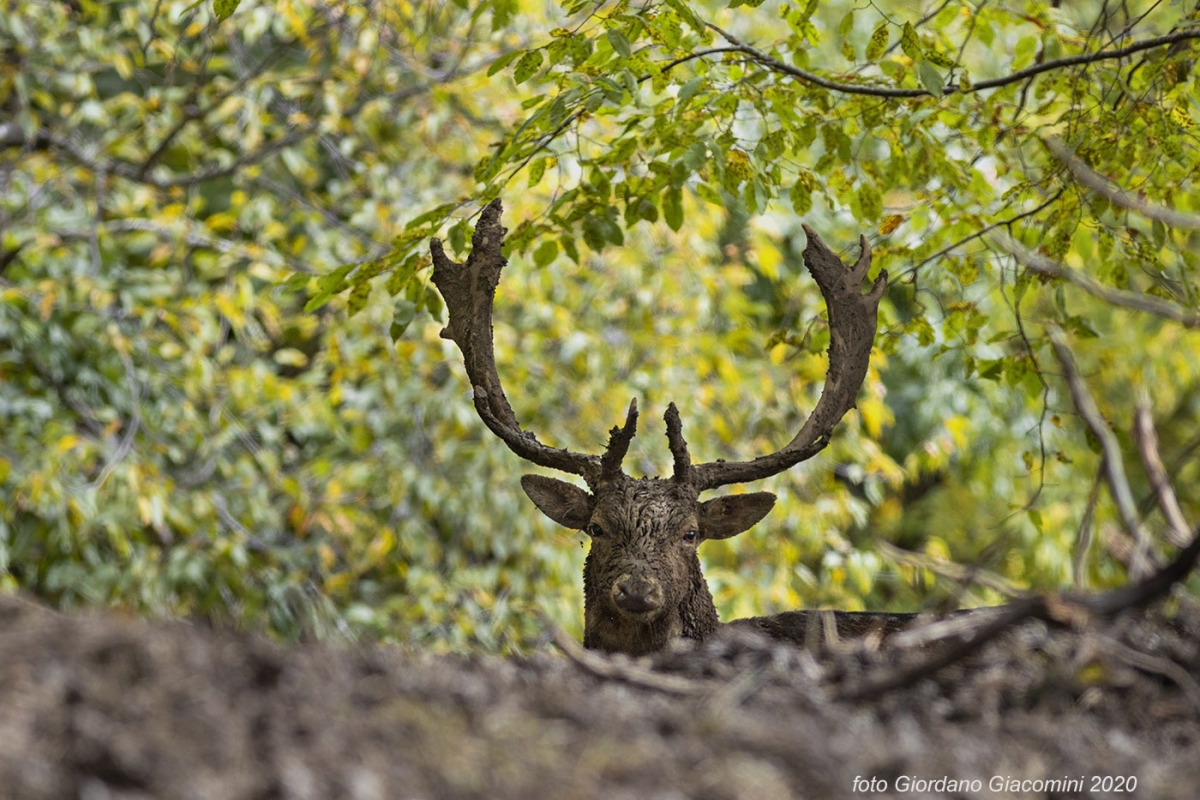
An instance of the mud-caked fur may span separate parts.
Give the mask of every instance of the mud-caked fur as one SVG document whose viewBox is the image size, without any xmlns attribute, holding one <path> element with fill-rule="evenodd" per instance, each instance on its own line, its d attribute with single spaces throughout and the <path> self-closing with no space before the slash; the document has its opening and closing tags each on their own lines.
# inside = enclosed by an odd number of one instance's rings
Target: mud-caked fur
<svg viewBox="0 0 1200 800">
<path fill-rule="evenodd" d="M 732 495 L 701 502 L 694 487 L 668 479 L 647 478 L 636 479 L 621 475 L 599 487 L 594 495 L 572 484 L 541 476 L 524 476 L 522 487 L 543 513 L 563 525 L 585 531 L 592 539 L 584 570 L 585 618 L 584 645 L 591 648 L 637 655 L 658 651 L 676 637 L 704 640 L 719 626 L 719 619 L 697 555 L 697 546 L 706 540 L 727 538 L 751 527 L 769 511 L 776 497 L 768 492 Z"/>
</svg>

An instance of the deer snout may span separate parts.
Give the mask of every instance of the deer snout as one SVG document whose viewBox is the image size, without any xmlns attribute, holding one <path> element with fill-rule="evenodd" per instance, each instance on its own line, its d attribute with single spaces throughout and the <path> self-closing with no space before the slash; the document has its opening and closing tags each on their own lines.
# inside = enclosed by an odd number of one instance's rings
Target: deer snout
<svg viewBox="0 0 1200 800">
<path fill-rule="evenodd" d="M 648 615 L 660 609 L 664 600 L 663 590 L 658 580 L 650 576 L 633 576 L 626 574 L 616 580 L 612 586 L 611 595 L 613 602 L 620 611 L 635 615 Z"/>
</svg>

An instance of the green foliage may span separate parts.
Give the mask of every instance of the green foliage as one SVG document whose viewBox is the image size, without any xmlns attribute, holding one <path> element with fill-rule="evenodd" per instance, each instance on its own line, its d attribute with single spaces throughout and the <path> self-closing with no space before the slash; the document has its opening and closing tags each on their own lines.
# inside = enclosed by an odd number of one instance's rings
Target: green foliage
<svg viewBox="0 0 1200 800">
<path fill-rule="evenodd" d="M 757 530 L 701 551 L 722 613 L 744 615 L 804 605 L 910 609 L 938 602 L 997 602 L 996 586 L 1108 585 L 1124 579 L 1116 511 L 1101 491 L 1092 514 L 1093 546 L 1075 556 L 1100 459 L 1062 384 L 1044 332 L 1052 324 L 1068 334 L 1088 383 L 1133 466 L 1132 409 L 1141 392 L 1151 397 L 1166 462 L 1179 488 L 1194 483 L 1200 354 L 1194 336 L 1175 322 L 1197 308 L 1197 231 L 1154 209 L 1199 215 L 1197 28 L 1181 5 L 1138 3 L 1100 27 L 1098 1 L 1012 11 L 987 4 L 709 3 L 564 3 L 554 15 L 515 0 L 427 5 L 309 1 L 85 4 L 17 0 L 0 13 L 0 181 L 0 584 L 66 606 L 90 604 L 200 617 L 292 635 L 364 634 L 444 647 L 522 648 L 537 636 L 536 608 L 579 630 L 581 538 L 539 519 L 516 483 L 524 467 L 477 420 L 453 346 L 438 337 L 444 310 L 429 282 L 429 237 L 465 257 L 477 207 L 503 195 L 510 261 L 497 298 L 496 354 L 519 420 L 552 444 L 595 450 L 633 395 L 648 413 L 628 463 L 657 474 L 669 463 L 652 419 L 674 399 L 697 459 L 746 458 L 779 446 L 794 434 L 819 393 L 830 335 L 819 296 L 801 267 L 799 216 L 851 256 L 863 232 L 892 278 L 871 371 L 858 404 L 821 457 L 769 482 L 781 505 Z M 997 579 L 966 589 L 940 575 L 950 560 L 982 565 Z M 1052 148 L 1059 141 L 1112 188 L 1091 190 Z M 1061 269 L 1049 275 L 1012 256 L 1013 241 Z M 1147 500 L 1141 510 L 1157 544 L 1162 525 Z M 1149 484 L 1131 467 L 1135 495 L 1149 497 Z M 1153 47 L 1127 47 L 1173 31 L 1178 37 Z M 1183 491 L 1184 514 L 1195 523 L 1200 507 Z"/>
</svg>

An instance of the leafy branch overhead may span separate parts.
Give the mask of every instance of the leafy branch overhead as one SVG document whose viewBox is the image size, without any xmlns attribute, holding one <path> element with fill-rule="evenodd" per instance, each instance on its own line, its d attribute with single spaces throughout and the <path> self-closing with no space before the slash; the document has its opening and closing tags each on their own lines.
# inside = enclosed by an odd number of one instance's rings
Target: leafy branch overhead
<svg viewBox="0 0 1200 800">
<path fill-rule="evenodd" d="M 536 265 L 624 244 L 628 233 L 645 222 L 680 231 L 689 208 L 702 201 L 737 215 L 790 211 L 797 215 L 845 213 L 890 241 L 880 255 L 882 265 L 911 279 L 936 251 L 960 280 L 978 273 L 978 252 L 967 247 L 969 231 L 1021 219 L 1054 258 L 1063 254 L 1079 230 L 1100 224 L 1107 210 L 1079 191 L 1078 169 L 1045 151 L 1046 131 L 1090 167 L 1151 205 L 1169 206 L 1190 193 L 1193 173 L 1183 152 L 1199 113 L 1189 94 L 1200 32 L 1196 11 L 1157 9 L 1110 30 L 1092 10 L 1037 7 L 1022 18 L 988 4 L 939 4 L 926 13 L 916 8 L 840 8 L 814 0 L 779 6 L 778 16 L 753 2 L 733 2 L 728 11 L 714 12 L 681 0 L 645 4 L 564 2 L 560 25 L 532 34 L 530 46 L 512 49 L 490 62 L 488 76 L 526 91 L 522 115 L 476 164 L 474 196 L 431 209 L 410 220 L 382 269 L 404 269 L 424 238 L 444 231 L 453 252 L 464 253 L 472 210 L 514 186 L 545 193 L 544 214 L 511 232 L 507 251 L 532 255 Z M 1160 266 L 1133 234 L 1100 235 L 1103 250 L 1151 271 Z M 357 286 L 375 272 L 375 264 L 352 273 L 349 286 Z"/>
</svg>

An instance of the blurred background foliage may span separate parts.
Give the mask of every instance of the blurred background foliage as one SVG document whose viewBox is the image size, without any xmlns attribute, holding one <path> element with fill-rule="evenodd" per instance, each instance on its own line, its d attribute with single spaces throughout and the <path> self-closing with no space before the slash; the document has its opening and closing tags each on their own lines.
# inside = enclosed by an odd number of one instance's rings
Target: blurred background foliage
<svg viewBox="0 0 1200 800">
<path fill-rule="evenodd" d="M 428 236 L 442 234 L 461 257 L 482 201 L 503 196 L 512 253 L 496 302 L 497 361 L 519 419 L 548 443 L 597 452 L 633 396 L 645 414 L 626 469 L 657 475 L 669 465 L 660 415 L 675 400 L 696 459 L 749 458 L 788 441 L 820 393 L 828 335 L 820 297 L 802 265 L 801 217 L 851 259 L 864 232 L 892 277 L 871 369 L 858 403 L 821 456 L 762 485 L 781 496 L 775 512 L 752 531 L 700 552 L 723 618 L 805 607 L 888 610 L 997 603 L 1014 590 L 1109 586 L 1126 580 L 1128 537 L 1099 481 L 1099 447 L 1075 414 L 1044 333 L 1050 323 L 1066 330 L 1088 384 L 1122 445 L 1155 554 L 1169 550 L 1129 433 L 1139 391 L 1150 395 L 1164 456 L 1188 518 L 1194 521 L 1200 343 L 1181 323 L 1126 308 L 1132 295 L 1196 313 L 1197 232 L 1140 215 L 1080 186 L 1042 142 L 1060 136 L 1099 172 L 1153 206 L 1200 213 L 1194 39 L 1056 70 L 979 93 L 971 82 L 1196 26 L 1195 9 L 1184 3 L 934 3 L 618 3 L 269 1 L 205 2 L 8 0 L 0 17 L 0 586 L 64 607 L 101 606 L 269 631 L 285 638 L 363 636 L 440 649 L 524 650 L 540 636 L 539 610 L 578 634 L 585 537 L 542 519 L 518 488 L 523 466 L 476 418 L 455 349 L 439 337 L 440 303 L 428 280 Z M 731 44 L 745 40 L 767 58 L 846 83 L 948 95 L 885 97 L 821 88 Z M 1105 290 L 1036 274 L 988 235 L 1006 233 Z"/>
</svg>

